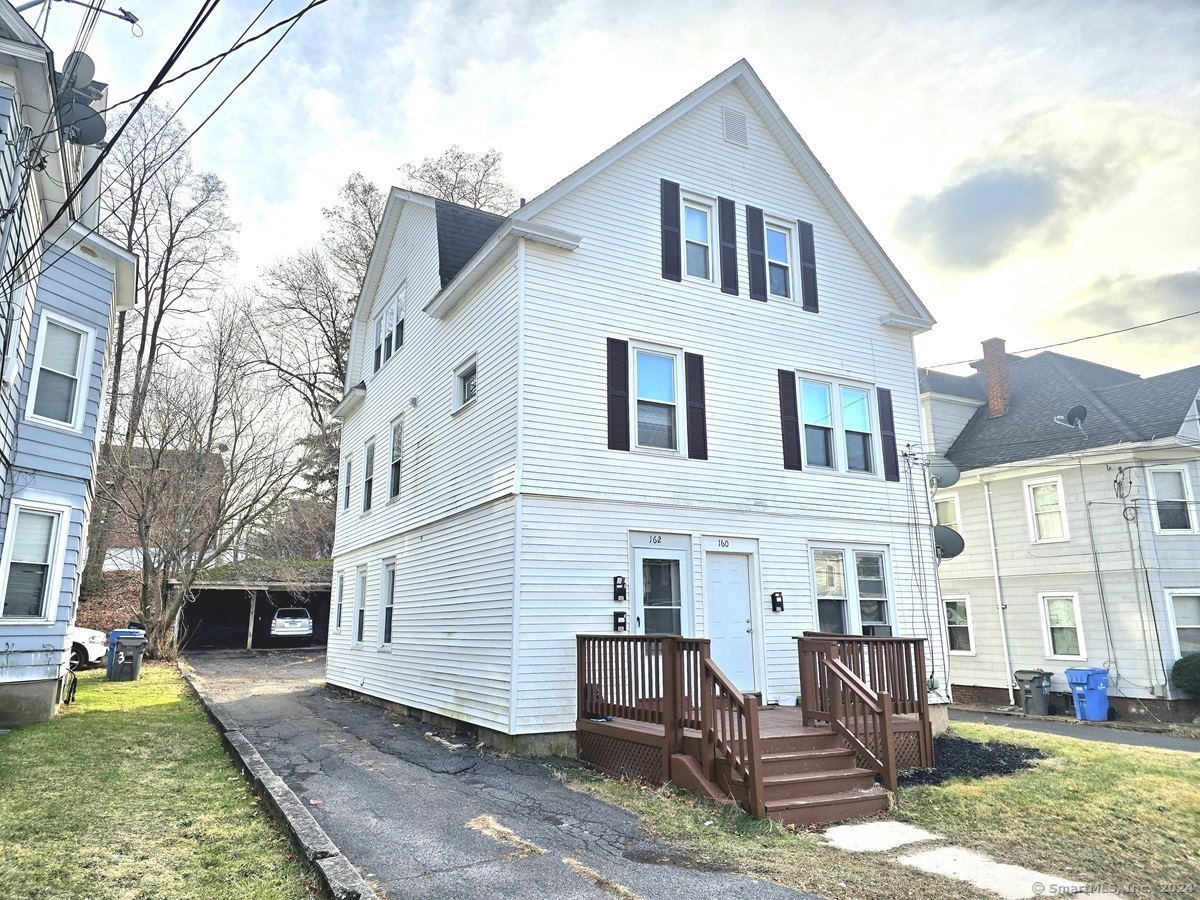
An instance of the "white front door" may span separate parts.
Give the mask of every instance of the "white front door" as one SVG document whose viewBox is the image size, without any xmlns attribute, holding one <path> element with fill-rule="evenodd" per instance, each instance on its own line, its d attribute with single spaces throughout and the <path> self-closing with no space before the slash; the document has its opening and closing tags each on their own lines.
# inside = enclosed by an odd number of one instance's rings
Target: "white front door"
<svg viewBox="0 0 1200 900">
<path fill-rule="evenodd" d="M 688 635 L 692 633 L 690 617 L 690 573 L 687 566 L 688 553 L 682 550 L 634 548 L 633 593 L 634 633 Z"/>
<path fill-rule="evenodd" d="M 745 554 L 708 552 L 706 556 L 705 597 L 712 659 L 740 691 L 753 691 L 756 686 L 754 651 L 754 631 L 751 601 L 751 557 Z"/>
</svg>

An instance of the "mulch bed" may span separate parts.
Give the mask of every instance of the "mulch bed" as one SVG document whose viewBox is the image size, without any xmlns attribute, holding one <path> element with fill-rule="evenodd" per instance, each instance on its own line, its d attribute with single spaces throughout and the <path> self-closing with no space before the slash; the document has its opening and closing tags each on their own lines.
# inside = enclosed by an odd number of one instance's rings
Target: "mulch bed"
<svg viewBox="0 0 1200 900">
<path fill-rule="evenodd" d="M 900 786 L 931 785 L 942 785 L 952 777 L 961 776 L 976 778 L 994 775 L 1009 775 L 1032 766 L 1034 760 L 1046 758 L 1046 754 L 1036 748 L 1026 747 L 994 741 L 984 743 L 944 734 L 934 740 L 934 752 L 937 765 L 933 768 L 921 768 L 905 770 L 898 775 Z"/>
</svg>

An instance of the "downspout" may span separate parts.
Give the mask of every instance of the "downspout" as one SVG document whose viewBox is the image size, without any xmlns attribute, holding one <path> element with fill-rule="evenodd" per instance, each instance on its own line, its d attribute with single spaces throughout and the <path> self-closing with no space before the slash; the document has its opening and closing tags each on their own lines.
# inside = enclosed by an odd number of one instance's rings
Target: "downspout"
<svg viewBox="0 0 1200 900">
<path fill-rule="evenodd" d="M 1016 705 L 1012 679 L 1012 668 L 1006 626 L 1002 588 L 999 569 L 997 543 L 995 534 L 990 489 L 990 485 L 981 475 L 980 480 L 984 488 L 987 517 L 997 609 L 1005 668 L 1005 677 L 1010 705 Z"/>
</svg>

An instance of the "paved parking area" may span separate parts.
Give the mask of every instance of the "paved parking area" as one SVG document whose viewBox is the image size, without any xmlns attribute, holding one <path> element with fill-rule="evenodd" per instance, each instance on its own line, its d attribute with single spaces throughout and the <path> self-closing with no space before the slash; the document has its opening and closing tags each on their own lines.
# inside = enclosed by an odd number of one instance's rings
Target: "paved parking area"
<svg viewBox="0 0 1200 900">
<path fill-rule="evenodd" d="M 450 749 L 425 736 L 431 727 L 337 695 L 324 688 L 324 652 L 319 650 L 191 651 L 185 658 L 219 706 L 308 807 L 345 856 L 385 898 L 459 898 L 664 898 L 715 897 L 793 900 L 810 896 L 767 882 L 696 867 L 682 850 L 646 837 L 632 814 L 567 788 L 539 761 L 504 757 L 484 748 Z"/>
<path fill-rule="evenodd" d="M 1135 730 L 1096 724 L 1083 723 L 1065 718 L 1059 721 L 1042 718 L 1031 718 L 981 710 L 955 707 L 950 712 L 950 722 L 972 722 L 1098 742 L 1200 753 L 1200 740 L 1188 736 Z"/>
</svg>

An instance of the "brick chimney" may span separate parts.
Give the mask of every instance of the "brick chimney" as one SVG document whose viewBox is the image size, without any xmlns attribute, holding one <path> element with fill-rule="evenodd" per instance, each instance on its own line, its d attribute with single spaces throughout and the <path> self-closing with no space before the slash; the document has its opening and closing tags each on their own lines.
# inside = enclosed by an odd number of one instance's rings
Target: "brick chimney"
<svg viewBox="0 0 1200 900">
<path fill-rule="evenodd" d="M 1010 396 L 1010 388 L 1008 364 L 1004 339 L 992 338 L 982 342 L 983 358 L 983 371 L 985 379 L 990 417 L 1003 416 L 1006 412 Z"/>
</svg>

